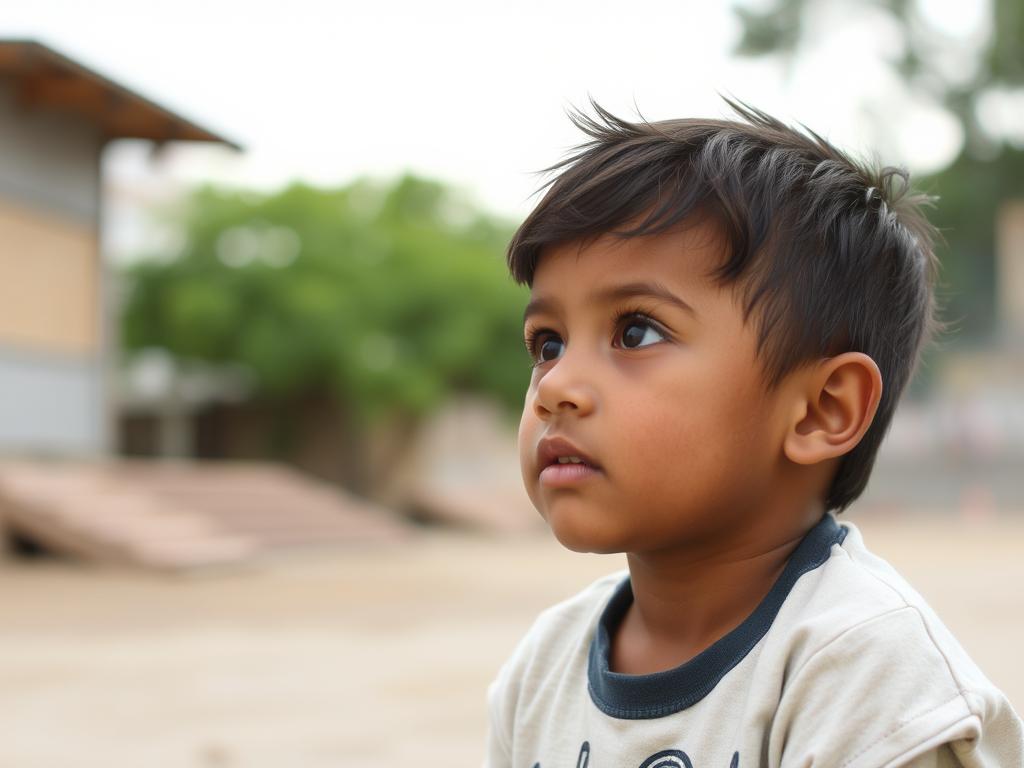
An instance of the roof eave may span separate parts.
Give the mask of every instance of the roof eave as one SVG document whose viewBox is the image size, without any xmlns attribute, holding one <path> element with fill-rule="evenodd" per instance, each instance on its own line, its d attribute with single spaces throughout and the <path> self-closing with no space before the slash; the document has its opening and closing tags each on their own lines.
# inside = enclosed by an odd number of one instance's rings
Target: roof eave
<svg viewBox="0 0 1024 768">
<path fill-rule="evenodd" d="M 26 108 L 70 110 L 91 120 L 100 126 L 104 139 L 132 138 L 147 139 L 161 144 L 170 141 L 200 141 L 220 143 L 239 151 L 243 149 L 239 143 L 202 127 L 90 69 L 43 44 L 32 40 L 0 40 L 0 75 L 6 74 L 18 80 L 18 101 Z"/>
</svg>

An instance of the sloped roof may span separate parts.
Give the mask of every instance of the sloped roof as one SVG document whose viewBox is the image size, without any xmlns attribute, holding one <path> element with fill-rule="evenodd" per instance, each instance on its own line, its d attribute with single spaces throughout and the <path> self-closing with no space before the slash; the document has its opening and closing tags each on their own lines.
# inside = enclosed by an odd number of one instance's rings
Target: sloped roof
<svg viewBox="0 0 1024 768">
<path fill-rule="evenodd" d="M 114 82 L 41 43 L 27 40 L 0 40 L 0 77 L 12 77 L 17 84 L 19 102 L 27 109 L 53 109 L 76 113 L 96 123 L 106 138 L 139 138 L 162 142 L 174 140 L 219 142 L 240 150 L 240 145 L 208 130 Z"/>
</svg>

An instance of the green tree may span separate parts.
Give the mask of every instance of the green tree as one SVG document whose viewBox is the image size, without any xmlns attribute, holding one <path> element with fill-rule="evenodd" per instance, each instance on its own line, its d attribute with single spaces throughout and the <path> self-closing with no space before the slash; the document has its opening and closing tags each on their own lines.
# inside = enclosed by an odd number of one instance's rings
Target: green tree
<svg viewBox="0 0 1024 768">
<path fill-rule="evenodd" d="M 266 195 L 204 187 L 189 197 L 183 217 L 185 244 L 177 254 L 155 254 L 127 269 L 122 338 L 128 354 L 147 347 L 163 347 L 179 359 L 242 364 L 254 374 L 258 398 L 284 401 L 327 392 L 344 407 L 347 422 L 363 434 L 386 418 L 413 426 L 453 391 L 474 391 L 494 397 L 513 410 L 521 405 L 530 367 L 522 345 L 520 316 L 526 293 L 507 276 L 502 255 L 512 227 L 487 215 L 442 184 L 407 175 L 389 185 L 362 180 L 340 189 L 323 190 L 300 184 Z"/>
<path fill-rule="evenodd" d="M 1018 0 L 990 0 L 986 37 L 982 44 L 957 43 L 928 21 L 914 0 L 862 0 L 856 4 L 825 0 L 854 12 L 870 7 L 890 14 L 900 38 L 894 63 L 898 72 L 917 94 L 927 95 L 955 115 L 965 130 L 965 152 L 988 160 L 1005 139 L 987 130 L 980 118 L 982 102 L 996 91 L 1019 91 L 1024 88 L 1024 5 Z M 743 2 L 733 7 L 741 23 L 741 34 L 735 52 L 743 56 L 778 55 L 794 65 L 807 38 L 809 12 L 826 4 L 819 0 L 776 0 L 753 8 Z M 967 49 L 956 52 L 968 58 L 955 68 L 950 65 L 953 46 Z"/>
</svg>

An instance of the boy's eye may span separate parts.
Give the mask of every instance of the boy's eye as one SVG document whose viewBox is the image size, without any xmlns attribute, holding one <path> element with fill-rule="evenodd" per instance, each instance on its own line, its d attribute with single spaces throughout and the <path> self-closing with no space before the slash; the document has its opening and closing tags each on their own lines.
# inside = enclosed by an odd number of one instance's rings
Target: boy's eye
<svg viewBox="0 0 1024 768">
<path fill-rule="evenodd" d="M 623 326 L 621 336 L 621 345 L 626 348 L 637 348 L 650 345 L 666 339 L 656 330 L 649 321 L 637 318 L 631 320 Z"/>
<path fill-rule="evenodd" d="M 535 365 L 554 360 L 561 356 L 564 351 L 564 343 L 554 332 L 543 330 L 527 330 L 525 341 L 526 348 Z"/>
<path fill-rule="evenodd" d="M 564 350 L 564 343 L 557 336 L 547 335 L 540 339 L 537 348 L 537 358 L 539 362 L 547 362 L 556 359 L 561 356 Z"/>
</svg>

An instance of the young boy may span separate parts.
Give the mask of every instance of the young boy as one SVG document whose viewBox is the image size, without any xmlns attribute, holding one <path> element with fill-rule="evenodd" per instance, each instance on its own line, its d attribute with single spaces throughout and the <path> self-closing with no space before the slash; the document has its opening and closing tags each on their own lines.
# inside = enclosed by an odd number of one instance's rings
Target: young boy
<svg viewBox="0 0 1024 768">
<path fill-rule="evenodd" d="M 534 368 L 520 427 L 521 465 L 529 496 L 560 542 L 576 552 L 627 553 L 628 572 L 612 574 L 541 614 L 489 687 L 488 766 L 495 768 L 656 768 L 1024 766 L 1024 730 L 1007 699 L 986 679 L 923 600 L 890 566 L 867 550 L 856 527 L 834 518 L 861 494 L 898 399 L 934 326 L 932 232 L 901 170 L 864 168 L 815 134 L 798 132 L 757 110 L 732 103 L 741 121 L 685 120 L 630 124 L 594 105 L 598 117 L 572 116 L 592 140 L 553 169 L 562 171 L 509 244 L 508 262 L 514 278 L 532 287 L 524 327 Z"/>
</svg>

